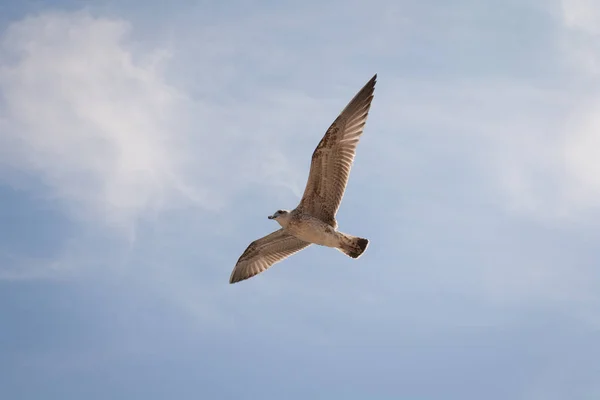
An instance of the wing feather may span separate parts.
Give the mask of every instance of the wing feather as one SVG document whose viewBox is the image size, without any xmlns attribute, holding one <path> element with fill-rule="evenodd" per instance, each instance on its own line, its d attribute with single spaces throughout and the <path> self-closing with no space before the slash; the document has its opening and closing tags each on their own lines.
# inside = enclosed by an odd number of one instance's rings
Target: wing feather
<svg viewBox="0 0 600 400">
<path fill-rule="evenodd" d="M 357 145 L 364 129 L 372 101 L 377 75 L 374 75 L 372 79 L 359 91 L 331 125 L 313 153 L 308 181 L 299 208 L 308 213 L 323 220 L 331 225 L 336 226 L 335 216 L 343 197 L 355 155 Z"/>
<path fill-rule="evenodd" d="M 232 284 L 252 277 L 266 270 L 274 264 L 279 262 L 310 245 L 310 244 L 284 232 L 282 228 L 262 238 L 253 241 L 239 258 L 230 276 L 230 284 Z"/>
</svg>

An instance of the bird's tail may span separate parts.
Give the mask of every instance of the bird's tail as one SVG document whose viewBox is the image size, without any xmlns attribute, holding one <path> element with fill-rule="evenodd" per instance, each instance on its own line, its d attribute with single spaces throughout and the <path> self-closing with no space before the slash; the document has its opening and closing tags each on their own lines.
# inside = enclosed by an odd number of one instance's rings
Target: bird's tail
<svg viewBox="0 0 600 400">
<path fill-rule="evenodd" d="M 339 232 L 340 236 L 340 243 L 338 249 L 339 250 L 348 256 L 352 258 L 359 258 L 366 249 L 369 243 L 368 239 L 353 236 Z"/>
</svg>

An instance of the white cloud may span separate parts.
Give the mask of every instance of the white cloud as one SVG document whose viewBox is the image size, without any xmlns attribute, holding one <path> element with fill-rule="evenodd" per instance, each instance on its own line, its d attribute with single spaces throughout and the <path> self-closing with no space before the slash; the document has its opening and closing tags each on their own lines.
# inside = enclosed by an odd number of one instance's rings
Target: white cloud
<svg viewBox="0 0 600 400">
<path fill-rule="evenodd" d="M 586 31 L 587 33 L 600 34 L 600 6 L 596 0 L 562 0 L 562 7 L 564 22 L 570 28 Z"/>
<path fill-rule="evenodd" d="M 509 199 L 512 210 L 549 220 L 586 220 L 589 213 L 597 211 L 600 203 L 600 162 L 596 150 L 600 144 L 600 121 L 597 116 L 600 111 L 600 103 L 576 95 L 565 93 L 564 96 L 571 98 L 572 103 L 564 106 L 556 115 L 548 108 L 545 122 L 533 117 L 528 120 L 529 124 L 514 124 L 514 133 L 505 138 L 499 136 L 493 140 L 494 146 L 493 156 L 499 168 L 499 178 Z M 549 98 L 558 95 L 548 91 Z"/>
<path fill-rule="evenodd" d="M 562 0 L 560 17 L 562 20 L 564 28 L 560 42 L 564 55 L 564 60 L 580 74 L 579 80 L 587 81 L 591 79 L 596 79 L 600 72 L 600 46 L 598 40 L 600 33 L 600 5 L 596 2 L 592 0 Z"/>
<path fill-rule="evenodd" d="M 159 50 L 134 53 L 127 38 L 131 27 L 126 21 L 95 18 L 83 13 L 56 13 L 26 19 L 11 25 L 2 37 L 1 47 L 0 82 L 4 99 L 0 112 L 2 156 L 11 168 L 40 176 L 56 198 L 66 202 L 75 215 L 84 219 L 100 220 L 112 225 L 129 227 L 142 211 L 161 209 L 167 202 L 177 199 L 192 200 L 210 207 L 197 188 L 192 188 L 186 180 L 186 168 L 191 155 L 186 148 L 181 127 L 192 101 L 166 83 L 160 67 L 165 54 Z"/>
<path fill-rule="evenodd" d="M 590 214 L 596 212 L 600 203 L 600 159 L 595 156 L 595 150 L 600 142 L 600 121 L 597 116 L 600 111 L 600 95 L 593 85 L 600 73 L 600 48 L 597 43 L 597 36 L 600 32 L 600 7 L 597 2 L 584 0 L 562 0 L 561 16 L 563 25 L 558 27 L 556 47 L 564 63 L 560 69 L 564 73 L 551 82 L 505 82 L 504 88 L 498 91 L 496 85 L 482 86 L 489 93 L 480 99 L 480 108 L 487 103 L 493 104 L 496 111 L 488 115 L 471 117 L 474 124 L 487 133 L 489 139 L 487 152 L 489 161 L 495 165 L 496 174 L 495 179 L 499 182 L 509 209 L 525 216 L 558 222 L 566 220 L 577 221 L 586 221 Z M 483 93 L 479 89 L 475 94 L 465 94 L 476 98 Z"/>
<path fill-rule="evenodd" d="M 575 113 L 567 125 L 565 145 L 565 160 L 567 171 L 572 178 L 569 187 L 572 201 L 582 207 L 593 207 L 598 208 L 600 203 L 600 159 L 597 154 L 600 147 L 600 98 L 588 105 L 582 105 L 581 110 Z"/>
<path fill-rule="evenodd" d="M 600 160 L 597 156 L 597 150 L 600 143 L 600 93 L 595 89 L 598 75 L 600 77 L 600 47 L 597 42 L 600 31 L 600 4 L 592 0 L 562 0 L 562 16 L 565 29 L 562 41 L 564 56 L 574 68 L 577 78 L 573 81 L 582 82 L 583 90 L 580 91 L 568 117 L 564 122 L 561 159 L 564 173 L 567 177 L 564 188 L 571 206 L 580 209 L 598 209 L 600 202 Z"/>
</svg>

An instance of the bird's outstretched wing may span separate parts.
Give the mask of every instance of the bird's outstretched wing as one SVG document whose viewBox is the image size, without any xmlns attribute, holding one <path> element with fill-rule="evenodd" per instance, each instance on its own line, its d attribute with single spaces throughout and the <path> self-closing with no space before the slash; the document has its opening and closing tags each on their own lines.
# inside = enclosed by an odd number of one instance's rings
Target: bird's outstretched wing
<svg viewBox="0 0 600 400">
<path fill-rule="evenodd" d="M 310 245 L 312 243 L 305 242 L 295 237 L 284 232 L 282 228 L 272 233 L 251 243 L 240 257 L 230 276 L 230 283 L 232 284 L 252 277 L 264 271 L 274 264 L 286 258 Z"/>
<path fill-rule="evenodd" d="M 359 91 L 331 125 L 313 153 L 308 181 L 301 201 L 298 208 L 336 227 L 335 216 L 344 194 L 352 164 L 355 156 L 356 148 L 365 125 L 373 96 L 377 75 L 374 75 L 372 79 Z"/>
</svg>

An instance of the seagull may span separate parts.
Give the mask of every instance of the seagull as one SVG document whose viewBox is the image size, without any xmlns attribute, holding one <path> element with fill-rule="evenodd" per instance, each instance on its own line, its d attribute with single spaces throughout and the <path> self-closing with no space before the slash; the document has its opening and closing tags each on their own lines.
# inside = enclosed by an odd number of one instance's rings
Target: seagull
<svg viewBox="0 0 600 400">
<path fill-rule="evenodd" d="M 367 248 L 370 240 L 343 233 L 337 230 L 336 214 L 344 194 L 357 146 L 365 125 L 373 98 L 377 75 L 376 73 L 348 104 L 330 126 L 314 151 L 308 179 L 302 199 L 294 210 L 278 210 L 268 218 L 279 223 L 281 228 L 251 243 L 239 258 L 230 276 L 230 285 L 250 278 L 266 270 L 273 265 L 313 244 L 334 248 L 355 259 L 359 258 Z"/>
</svg>

